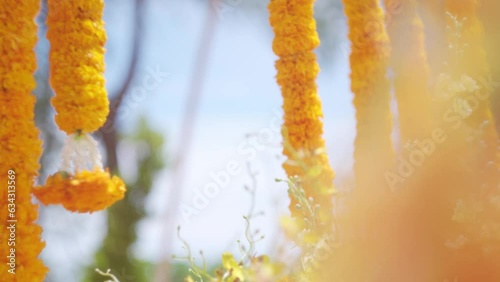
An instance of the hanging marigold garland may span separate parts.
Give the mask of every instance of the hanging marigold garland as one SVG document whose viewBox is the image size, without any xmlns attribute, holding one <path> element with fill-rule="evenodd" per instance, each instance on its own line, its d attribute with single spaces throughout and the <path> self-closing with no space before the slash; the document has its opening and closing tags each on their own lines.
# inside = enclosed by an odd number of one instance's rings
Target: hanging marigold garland
<svg viewBox="0 0 500 282">
<path fill-rule="evenodd" d="M 273 45 L 273 50 L 280 58 L 276 61 L 277 81 L 282 90 L 284 117 L 283 134 L 285 146 L 283 153 L 289 159 L 283 166 L 288 176 L 299 176 L 306 195 L 314 198 L 315 203 L 320 205 L 320 217 L 326 225 L 331 218 L 332 210 L 333 178 L 334 174 L 331 168 L 325 150 L 325 142 L 323 138 L 322 109 L 320 98 L 317 92 L 316 79 L 319 69 L 313 50 L 319 45 L 319 40 L 316 30 L 316 25 L 313 15 L 314 0 L 272 0 L 268 7 L 270 14 L 270 22 L 275 34 Z M 299 217 L 300 212 L 296 207 L 297 201 L 292 197 L 290 208 L 293 216 Z M 318 176 L 310 177 L 310 172 L 304 167 L 315 168 L 320 172 Z M 300 161 L 306 165 L 299 165 Z"/>
<path fill-rule="evenodd" d="M 390 52 L 388 37 L 385 28 L 383 11 L 379 2 L 375 0 L 363 1 L 357 1 L 343 0 L 344 7 L 348 22 L 351 45 L 350 65 L 351 69 L 351 89 L 354 94 L 353 102 L 356 110 L 357 134 L 355 140 L 354 163 L 354 172 L 356 180 L 356 187 L 365 190 L 371 187 L 380 187 L 383 180 L 384 171 L 393 161 L 394 156 L 391 138 L 392 128 L 392 115 L 390 109 L 390 101 L 389 82 L 386 75 Z"/>
<path fill-rule="evenodd" d="M 61 204 L 69 210 L 79 212 L 91 212 L 101 210 L 124 197 L 125 186 L 122 180 L 116 176 L 111 176 L 108 172 L 103 170 L 97 144 L 90 135 L 104 124 L 109 111 L 109 103 L 105 87 L 104 70 L 104 59 L 106 35 L 102 18 L 104 6 L 104 0 L 77 0 L 71 1 L 49 0 L 48 5 L 49 10 L 47 22 L 48 29 L 47 36 L 51 44 L 50 56 L 51 74 L 50 82 L 56 94 L 52 101 L 57 113 L 56 122 L 60 128 L 69 135 L 63 151 L 63 162 L 60 172 L 48 178 L 46 186 L 35 188 L 34 193 L 43 204 Z"/>
<path fill-rule="evenodd" d="M 36 282 L 43 281 L 48 270 L 38 257 L 45 245 L 41 240 L 42 228 L 35 223 L 38 217 L 38 206 L 31 203 L 31 191 L 39 167 L 38 160 L 42 152 L 41 143 L 38 137 L 39 133 L 35 126 L 34 117 L 35 96 L 31 94 L 35 86 L 35 81 L 33 75 L 36 69 L 36 59 L 34 51 L 37 40 L 37 28 L 34 19 L 39 10 L 40 4 L 38 0 L 22 0 L 13 5 L 1 4 L 0 9 L 0 17 L 4 24 L 0 32 L 0 47 L 2 55 L 0 61 L 0 81 L 1 85 L 0 94 L 0 182 L 3 186 L 0 190 L 0 243 L 0 274 L 2 281 Z"/>
</svg>

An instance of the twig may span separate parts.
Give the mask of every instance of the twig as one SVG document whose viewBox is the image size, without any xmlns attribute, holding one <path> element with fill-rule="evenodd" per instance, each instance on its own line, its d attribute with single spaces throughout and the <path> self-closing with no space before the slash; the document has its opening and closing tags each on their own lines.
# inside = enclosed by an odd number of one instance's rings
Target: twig
<svg viewBox="0 0 500 282">
<path fill-rule="evenodd" d="M 105 276 L 111 278 L 111 280 L 104 281 L 107 282 L 120 282 L 114 275 L 110 273 L 110 269 L 109 269 L 105 272 L 100 271 L 102 270 L 96 269 L 95 270 L 96 272 L 103 276 Z"/>
</svg>

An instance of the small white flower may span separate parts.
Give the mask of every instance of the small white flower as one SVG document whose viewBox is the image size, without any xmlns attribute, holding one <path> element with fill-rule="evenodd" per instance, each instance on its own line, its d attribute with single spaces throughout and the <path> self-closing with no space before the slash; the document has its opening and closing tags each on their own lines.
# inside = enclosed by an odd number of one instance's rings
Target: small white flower
<svg viewBox="0 0 500 282">
<path fill-rule="evenodd" d="M 96 140 L 92 138 L 92 136 L 88 134 L 78 135 L 80 134 L 70 134 L 66 139 L 62 152 L 62 162 L 59 170 L 74 174 L 83 170 L 88 170 L 96 168 L 102 169 L 103 168 L 101 155 L 98 149 L 98 144 Z"/>
</svg>

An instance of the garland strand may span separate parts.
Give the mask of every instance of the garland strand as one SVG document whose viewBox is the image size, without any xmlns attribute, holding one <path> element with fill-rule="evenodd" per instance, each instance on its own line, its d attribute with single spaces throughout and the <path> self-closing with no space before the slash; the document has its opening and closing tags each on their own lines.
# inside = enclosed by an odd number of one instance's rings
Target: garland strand
<svg viewBox="0 0 500 282">
<path fill-rule="evenodd" d="M 0 61 L 0 79 L 2 87 L 0 91 L 0 182 L 2 186 L 0 193 L 0 270 L 2 281 L 36 282 L 43 281 L 48 270 L 38 257 L 45 245 L 41 240 L 42 228 L 35 223 L 38 217 L 38 206 L 31 203 L 31 191 L 39 167 L 38 160 L 42 152 L 41 143 L 38 137 L 39 133 L 35 126 L 34 117 L 35 96 L 31 94 L 35 87 L 35 81 L 33 75 L 36 69 L 36 59 L 34 51 L 37 40 L 37 28 L 34 19 L 39 10 L 40 1 L 32 0 L 22 0 L 13 5 L 4 4 L 0 6 L 0 16 L 4 24 L 0 32 L 0 47 L 2 51 L 2 57 Z"/>
<path fill-rule="evenodd" d="M 50 56 L 50 82 L 56 94 L 52 101 L 54 107 L 57 113 L 56 122 L 61 130 L 69 134 L 79 132 L 90 133 L 97 130 L 105 123 L 109 110 L 109 103 L 105 87 L 104 70 L 104 45 L 106 41 L 106 35 L 102 19 L 104 6 L 104 0 L 75 0 L 71 1 L 49 0 L 48 6 L 49 11 L 47 19 L 47 37 L 51 43 Z"/>
<path fill-rule="evenodd" d="M 397 2 L 401 7 L 399 13 L 391 15 L 391 20 L 388 24 L 388 33 L 390 37 L 391 47 L 391 59 L 390 64 L 395 74 L 394 81 L 394 86 L 395 94 L 398 104 L 399 121 L 401 140 L 403 144 L 405 143 L 430 137 L 432 128 L 431 123 L 431 104 L 430 95 L 428 90 L 429 70 L 425 48 L 423 25 L 417 11 L 417 3 L 412 0 L 402 0 Z M 394 0 L 385 0 L 385 7 L 390 7 Z M 389 9 L 388 13 L 392 13 Z"/>
<path fill-rule="evenodd" d="M 324 151 L 325 143 L 323 138 L 322 109 L 320 98 L 317 92 L 316 79 L 319 69 L 313 50 L 319 45 L 319 40 L 316 30 L 316 25 L 313 15 L 314 0 L 272 0 L 268 7 L 270 14 L 270 23 L 273 28 L 275 35 L 273 43 L 273 50 L 279 57 L 275 64 L 277 71 L 277 81 L 281 88 L 283 100 L 284 119 L 283 134 L 285 144 L 283 153 L 289 160 L 282 165 L 289 177 L 297 176 L 301 179 L 303 188 L 307 197 L 313 197 L 315 202 L 320 206 L 320 216 L 322 223 L 329 224 L 332 212 L 332 199 L 334 174 L 329 164 L 328 157 Z M 300 218 L 300 212 L 297 208 L 298 201 L 292 197 L 290 208 L 292 216 Z M 305 167 L 313 167 L 319 171 L 319 176 L 310 177 L 310 172 Z"/>
<path fill-rule="evenodd" d="M 350 65 L 351 69 L 351 89 L 354 94 L 353 102 L 356 110 L 357 130 L 354 153 L 354 172 L 356 180 L 356 187 L 364 191 L 370 187 L 379 186 L 383 183 L 384 170 L 393 163 L 394 155 L 391 138 L 392 128 L 392 117 L 390 109 L 390 101 L 389 82 L 386 77 L 387 68 L 389 59 L 389 40 L 385 28 L 383 11 L 378 1 L 374 0 L 364 1 L 357 1 L 343 0 L 344 7 L 348 22 L 351 45 Z"/>
<path fill-rule="evenodd" d="M 59 172 L 49 177 L 45 186 L 34 188 L 34 194 L 44 205 L 61 204 L 68 210 L 78 212 L 92 212 L 104 209 L 124 197 L 125 185 L 119 177 L 110 175 L 108 171 L 103 169 L 97 143 L 89 134 L 97 130 L 105 123 L 109 110 L 109 103 L 105 87 L 104 70 L 104 59 L 106 36 L 103 19 L 104 0 L 78 0 L 70 1 L 48 0 L 49 13 L 47 19 L 47 36 L 51 44 L 50 56 L 51 68 L 50 82 L 56 93 L 52 103 L 57 112 L 56 121 L 60 129 L 69 135 L 62 153 L 63 161 Z"/>
</svg>

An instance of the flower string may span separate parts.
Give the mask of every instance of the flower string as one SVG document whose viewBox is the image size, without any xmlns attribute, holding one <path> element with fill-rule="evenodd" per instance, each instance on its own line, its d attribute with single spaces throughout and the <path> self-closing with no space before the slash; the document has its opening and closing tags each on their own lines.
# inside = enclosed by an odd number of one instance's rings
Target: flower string
<svg viewBox="0 0 500 282">
<path fill-rule="evenodd" d="M 43 204 L 61 204 L 69 210 L 79 212 L 92 212 L 104 209 L 118 200 L 123 198 L 125 191 L 125 185 L 119 177 L 110 175 L 108 171 L 103 169 L 97 142 L 89 135 L 94 131 L 98 130 L 105 122 L 109 111 L 109 103 L 105 87 L 104 70 L 104 59 L 106 36 L 103 19 L 104 0 L 80 0 L 70 1 L 48 0 L 49 11 L 47 21 L 47 36 L 51 44 L 50 56 L 51 68 L 50 82 L 56 93 L 52 103 L 57 113 L 56 122 L 61 130 L 65 131 L 68 135 L 65 145 L 62 151 L 62 161 L 60 172 L 48 178 L 46 185 L 35 188 L 34 193 Z"/>
<path fill-rule="evenodd" d="M 0 190 L 0 257 L 0 280 L 8 282 L 43 281 L 48 270 L 38 257 L 45 245 L 41 240 L 42 228 L 34 222 L 38 219 L 38 206 L 31 203 L 31 191 L 39 167 L 38 160 L 42 152 L 41 143 L 38 137 L 39 133 L 35 125 L 34 116 L 35 98 L 32 92 L 35 87 L 35 80 L 33 74 L 36 69 L 36 59 L 34 51 L 37 40 L 37 27 L 34 20 L 40 6 L 39 0 L 21 0 L 12 5 L 4 3 L 0 6 L 0 17 L 4 24 L 0 32 L 0 44 L 2 51 L 2 56 L 0 62 L 0 81 L 1 85 L 0 94 L 0 182 L 3 186 Z"/>
<path fill-rule="evenodd" d="M 281 88 L 283 99 L 284 120 L 283 133 L 285 146 L 283 153 L 289 159 L 283 166 L 289 177 L 298 176 L 304 181 L 302 186 L 307 197 L 311 197 L 319 204 L 321 221 L 327 225 L 331 223 L 333 182 L 334 173 L 329 164 L 328 157 L 324 151 L 325 145 L 322 120 L 323 116 L 322 107 L 315 80 L 319 71 L 319 67 L 313 50 L 319 45 L 319 40 L 316 30 L 316 25 L 313 15 L 314 0 L 272 0 L 268 7 L 270 14 L 270 22 L 275 34 L 273 45 L 273 50 L 279 57 L 275 64 L 277 71 L 277 81 Z M 295 206 L 299 203 L 292 197 L 290 208 L 293 216 L 300 217 L 301 211 Z M 306 167 L 317 169 L 317 174 L 312 178 Z"/>
<path fill-rule="evenodd" d="M 356 1 L 344 0 L 344 9 L 348 20 L 349 36 L 351 43 L 350 65 L 351 69 L 351 89 L 354 95 L 353 102 L 356 110 L 357 134 L 355 139 L 354 164 L 354 172 L 356 180 L 356 187 L 364 190 L 379 186 L 383 182 L 383 170 L 392 163 L 394 156 L 391 138 L 392 128 L 392 115 L 390 109 L 390 103 L 389 82 L 386 75 L 390 52 L 389 40 L 385 28 L 383 12 L 379 2 L 374 0 L 364 1 Z"/>
</svg>

